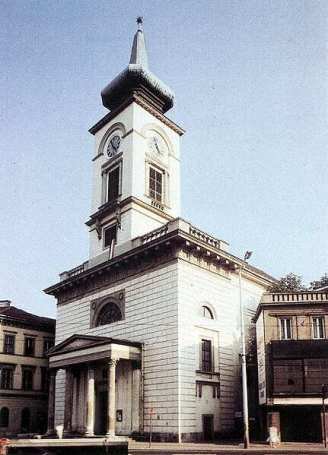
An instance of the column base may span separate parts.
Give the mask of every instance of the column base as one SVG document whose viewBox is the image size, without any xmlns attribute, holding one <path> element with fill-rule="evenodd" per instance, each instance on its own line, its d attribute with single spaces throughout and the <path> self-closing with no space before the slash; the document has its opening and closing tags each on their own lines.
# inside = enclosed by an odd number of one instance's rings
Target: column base
<svg viewBox="0 0 328 455">
<path fill-rule="evenodd" d="M 116 436 L 115 432 L 107 432 L 105 435 L 106 438 L 114 438 L 112 439 L 116 438 Z"/>
</svg>

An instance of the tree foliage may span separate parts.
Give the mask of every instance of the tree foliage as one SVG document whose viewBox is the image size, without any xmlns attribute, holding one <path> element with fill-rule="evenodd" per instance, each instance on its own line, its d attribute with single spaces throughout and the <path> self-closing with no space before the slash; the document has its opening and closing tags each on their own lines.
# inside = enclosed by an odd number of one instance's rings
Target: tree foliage
<svg viewBox="0 0 328 455">
<path fill-rule="evenodd" d="M 268 290 L 268 292 L 296 292 L 303 291 L 306 289 L 303 283 L 302 282 L 302 277 L 292 273 L 290 273 L 285 276 L 281 278 L 278 282 L 273 284 Z"/>
<path fill-rule="evenodd" d="M 326 273 L 318 280 L 312 281 L 310 284 L 310 289 L 311 289 L 315 290 L 322 287 L 328 286 L 328 274 Z"/>
<path fill-rule="evenodd" d="M 293 273 L 290 273 L 283 277 L 282 277 L 268 289 L 268 292 L 298 292 L 308 290 L 314 290 L 319 289 L 323 287 L 328 286 L 328 275 L 326 272 L 319 280 L 315 280 L 311 282 L 308 288 L 304 285 L 302 281 L 302 277 Z"/>
</svg>

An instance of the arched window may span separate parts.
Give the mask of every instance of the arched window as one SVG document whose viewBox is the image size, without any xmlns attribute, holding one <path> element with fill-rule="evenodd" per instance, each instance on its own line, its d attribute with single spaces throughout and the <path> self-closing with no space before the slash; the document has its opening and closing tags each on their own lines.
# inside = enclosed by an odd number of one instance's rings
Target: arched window
<svg viewBox="0 0 328 455">
<path fill-rule="evenodd" d="M 202 306 L 202 316 L 209 319 L 214 319 L 214 316 L 212 310 L 207 306 Z"/>
<path fill-rule="evenodd" d="M 109 302 L 102 307 L 98 314 L 95 326 L 99 326 L 112 323 L 118 321 L 122 319 L 122 316 L 120 308 L 113 302 Z"/>
<path fill-rule="evenodd" d="M 9 425 L 9 409 L 6 407 L 2 407 L 0 413 L 0 427 L 8 427 Z"/>
<path fill-rule="evenodd" d="M 29 408 L 25 408 L 22 410 L 21 419 L 21 431 L 24 433 L 28 433 L 30 430 L 30 421 L 31 419 L 30 410 Z"/>
</svg>

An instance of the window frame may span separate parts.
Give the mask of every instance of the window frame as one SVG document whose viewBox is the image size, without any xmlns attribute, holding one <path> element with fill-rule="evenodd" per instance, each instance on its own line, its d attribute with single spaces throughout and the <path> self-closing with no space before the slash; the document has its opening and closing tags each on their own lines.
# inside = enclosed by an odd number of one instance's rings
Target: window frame
<svg viewBox="0 0 328 455">
<path fill-rule="evenodd" d="M 294 339 L 293 338 L 293 325 L 292 321 L 293 321 L 291 317 L 280 317 L 279 320 L 280 340 L 285 341 Z M 287 321 L 289 321 L 290 326 L 289 327 L 290 336 L 285 336 L 289 334 L 288 333 Z"/>
<path fill-rule="evenodd" d="M 103 247 L 103 249 L 107 249 L 111 248 L 111 244 L 107 245 L 105 245 L 105 231 L 111 229 L 113 229 L 115 226 L 115 238 L 114 247 L 117 243 L 118 226 L 117 223 L 115 223 L 113 224 L 107 225 L 102 228 Z"/>
<path fill-rule="evenodd" d="M 323 316 L 312 316 L 312 339 L 316 340 L 316 339 L 320 340 L 321 339 L 325 339 L 325 321 Z M 322 336 L 315 336 L 317 331 L 320 332 L 320 329 L 322 332 Z M 315 324 L 315 321 L 321 321 L 321 328 L 320 325 Z"/>
<path fill-rule="evenodd" d="M 106 325 L 110 325 L 123 320 L 124 318 L 124 314 L 121 307 L 114 299 L 110 299 L 103 304 L 101 306 L 97 312 L 94 322 L 94 327 L 101 327 Z M 110 306 L 108 305 L 112 305 L 116 307 L 120 314 L 120 318 L 119 319 L 104 323 L 99 323 L 99 319 L 101 315 L 105 312 L 106 307 Z"/>
<path fill-rule="evenodd" d="M 30 336 L 31 335 L 26 335 L 24 338 L 24 356 L 31 357 L 35 357 L 36 343 L 36 337 Z M 28 346 L 28 340 L 32 340 L 33 341 L 32 343 L 33 349 L 29 350 Z"/>
<path fill-rule="evenodd" d="M 34 369 L 30 367 L 24 367 L 23 365 L 22 370 L 22 390 L 27 391 L 33 391 L 34 389 Z M 26 377 L 26 374 L 31 372 L 30 381 L 27 381 Z"/>
<path fill-rule="evenodd" d="M 10 413 L 10 409 L 6 406 L 2 406 L 0 410 L 0 428 L 8 428 L 9 426 Z M 3 415 L 5 412 L 5 416 Z"/>
<path fill-rule="evenodd" d="M 213 320 L 215 319 L 213 311 L 208 305 L 202 305 L 202 317 L 206 319 Z M 205 314 L 208 313 L 208 315 Z"/>
<path fill-rule="evenodd" d="M 3 352 L 5 354 L 10 354 L 14 355 L 15 354 L 16 334 L 4 333 L 4 337 Z M 6 339 L 10 339 L 9 338 L 13 340 L 13 342 L 12 344 L 8 343 L 6 343 Z M 12 351 L 8 350 L 8 346 L 10 346 L 12 347 Z"/>
<path fill-rule="evenodd" d="M 43 343 L 43 356 L 46 356 L 47 352 L 54 346 L 54 340 L 49 338 L 44 338 Z M 51 346 L 46 346 L 49 344 Z"/>
<path fill-rule="evenodd" d="M 0 369 L 0 388 L 3 390 L 13 390 L 14 386 L 13 382 L 14 378 L 14 367 L 10 366 L 2 366 Z"/>
<path fill-rule="evenodd" d="M 201 344 L 200 355 L 201 353 L 200 362 L 200 367 L 201 371 L 206 373 L 210 373 L 214 371 L 213 352 L 213 344 L 212 340 L 206 338 L 202 338 L 201 340 Z M 206 359 L 205 360 L 206 353 L 209 357 L 210 358 Z M 205 346 L 209 346 L 209 349 L 204 349 Z"/>
<path fill-rule="evenodd" d="M 122 160 L 121 158 L 118 160 L 113 161 L 115 162 L 110 162 L 110 164 L 106 163 L 102 170 L 102 187 L 103 185 L 102 192 L 102 204 L 112 204 L 119 200 L 122 194 Z M 109 177 L 110 173 L 114 172 L 118 168 L 118 193 L 116 197 L 110 200 L 109 199 Z"/>
<path fill-rule="evenodd" d="M 148 191 L 149 197 L 157 203 L 162 204 L 164 204 L 165 198 L 165 181 L 164 175 L 165 177 L 165 172 L 161 169 L 154 165 L 150 164 L 148 168 Z M 160 176 L 160 191 L 161 192 L 157 191 L 157 185 L 158 183 L 157 176 Z M 155 189 L 151 188 L 151 184 L 152 180 L 154 183 L 154 188 Z M 150 176 L 153 171 L 154 173 L 154 177 Z M 156 196 L 159 195 L 159 198 Z M 150 193 L 154 193 L 153 195 Z"/>
<path fill-rule="evenodd" d="M 40 367 L 41 378 L 40 389 L 41 391 L 46 392 L 48 391 L 49 385 L 49 377 L 48 368 L 46 367 Z"/>
</svg>

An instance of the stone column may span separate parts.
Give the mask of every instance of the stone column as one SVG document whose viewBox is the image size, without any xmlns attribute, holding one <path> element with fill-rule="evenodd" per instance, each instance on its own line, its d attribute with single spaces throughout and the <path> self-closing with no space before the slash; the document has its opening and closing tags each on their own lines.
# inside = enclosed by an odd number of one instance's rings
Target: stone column
<svg viewBox="0 0 328 455">
<path fill-rule="evenodd" d="M 95 369 L 89 366 L 87 372 L 87 408 L 86 425 L 86 429 L 85 436 L 94 436 L 95 414 Z"/>
<path fill-rule="evenodd" d="M 55 434 L 55 402 L 56 376 L 57 370 L 53 369 L 49 370 L 49 379 L 48 400 L 48 419 L 47 430 L 46 435 L 51 435 Z"/>
<path fill-rule="evenodd" d="M 325 437 L 326 439 L 326 444 L 328 447 L 328 411 L 327 409 L 325 413 L 321 412 L 321 418 L 322 436 L 322 441 L 324 445 L 325 443 Z"/>
<path fill-rule="evenodd" d="M 72 431 L 72 422 L 73 388 L 73 373 L 71 369 L 70 368 L 66 368 L 65 373 L 66 371 L 65 378 L 65 393 L 64 416 L 64 434 L 69 435 Z"/>
<path fill-rule="evenodd" d="M 115 382 L 116 374 L 116 366 L 118 362 L 118 359 L 111 359 L 108 364 L 108 405 L 107 426 L 107 430 L 106 437 L 115 437 L 116 410 L 116 386 Z"/>
</svg>

